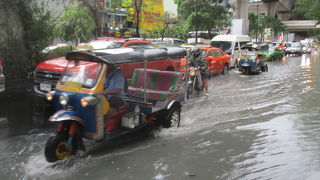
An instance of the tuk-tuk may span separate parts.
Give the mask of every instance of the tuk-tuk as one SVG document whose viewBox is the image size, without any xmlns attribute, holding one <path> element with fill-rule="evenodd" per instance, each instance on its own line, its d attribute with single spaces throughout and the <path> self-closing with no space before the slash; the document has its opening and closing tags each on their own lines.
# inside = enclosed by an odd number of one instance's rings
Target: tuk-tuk
<svg viewBox="0 0 320 180">
<path fill-rule="evenodd" d="M 58 123 L 56 135 L 49 138 L 46 144 L 45 151 L 45 156 L 48 162 L 54 162 L 58 160 L 62 160 L 76 153 L 78 149 L 85 150 L 83 138 L 107 142 L 146 128 L 154 127 L 154 125 L 161 125 L 166 128 L 173 127 L 178 127 L 180 123 L 181 102 L 184 101 L 185 93 L 185 87 L 182 80 L 184 75 L 181 72 L 146 69 L 147 61 L 155 61 L 159 59 L 184 57 L 186 53 L 185 49 L 181 48 L 154 48 L 152 49 L 137 49 L 132 52 L 117 54 L 110 54 L 87 52 L 71 52 L 66 55 L 66 58 L 69 62 L 56 87 L 55 91 L 51 92 L 46 95 L 47 99 L 53 102 L 57 112 L 49 118 L 49 121 Z M 135 69 L 126 92 L 125 104 L 120 107 L 106 122 L 105 117 L 110 108 L 108 100 L 103 93 L 106 84 L 105 82 L 108 66 L 117 66 L 121 64 L 132 63 L 144 62 L 144 68 Z"/>
<path fill-rule="evenodd" d="M 241 52 L 238 64 L 238 70 L 244 74 L 256 73 L 268 71 L 268 66 L 264 61 L 263 54 L 258 54 L 259 46 L 256 44 L 249 43 L 241 47 Z"/>
</svg>

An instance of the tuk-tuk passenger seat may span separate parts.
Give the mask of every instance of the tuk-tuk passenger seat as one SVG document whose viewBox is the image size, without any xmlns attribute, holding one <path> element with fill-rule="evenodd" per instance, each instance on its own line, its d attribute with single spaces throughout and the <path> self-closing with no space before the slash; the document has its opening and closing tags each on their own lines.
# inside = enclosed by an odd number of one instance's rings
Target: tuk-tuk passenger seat
<svg viewBox="0 0 320 180">
<path fill-rule="evenodd" d="M 146 87 L 147 99 L 150 100 L 164 101 L 173 97 L 183 94 L 183 92 L 179 91 L 182 86 L 183 73 L 179 72 L 171 71 L 163 71 L 150 69 L 146 69 L 146 73 L 143 69 L 134 69 L 134 71 L 130 86 L 128 88 L 127 95 L 132 96 L 139 98 L 143 98 L 145 89 L 144 88 L 144 84 L 145 78 L 146 80 Z M 146 74 L 146 78 L 145 77 Z"/>
</svg>

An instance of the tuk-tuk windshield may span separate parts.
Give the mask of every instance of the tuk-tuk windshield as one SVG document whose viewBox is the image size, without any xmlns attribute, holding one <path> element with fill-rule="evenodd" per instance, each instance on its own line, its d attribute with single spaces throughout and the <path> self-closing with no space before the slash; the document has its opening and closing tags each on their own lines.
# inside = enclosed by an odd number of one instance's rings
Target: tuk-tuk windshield
<svg viewBox="0 0 320 180">
<path fill-rule="evenodd" d="M 269 48 L 269 53 L 271 53 L 275 52 L 276 47 L 273 47 Z"/>
<path fill-rule="evenodd" d="M 256 56 L 257 52 L 255 51 L 250 51 L 244 50 L 246 51 L 242 51 L 241 54 L 245 56 Z"/>
<path fill-rule="evenodd" d="M 67 66 L 61 79 L 61 84 L 65 84 L 65 82 L 74 82 L 79 83 L 85 88 L 93 88 L 96 83 L 100 71 L 102 66 L 101 63 L 92 62 L 84 61 L 69 61 L 68 65 Z"/>
</svg>

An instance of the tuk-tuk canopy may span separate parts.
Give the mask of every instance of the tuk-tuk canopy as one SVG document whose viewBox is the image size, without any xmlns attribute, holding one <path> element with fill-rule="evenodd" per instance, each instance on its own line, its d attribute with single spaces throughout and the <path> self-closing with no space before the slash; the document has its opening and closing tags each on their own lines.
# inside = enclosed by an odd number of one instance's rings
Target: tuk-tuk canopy
<svg viewBox="0 0 320 180">
<path fill-rule="evenodd" d="M 242 49 L 255 50 L 259 50 L 260 49 L 260 45 L 258 44 L 252 43 L 248 43 L 244 45 L 240 48 Z"/>
<path fill-rule="evenodd" d="M 125 64 L 130 63 L 161 60 L 168 59 L 176 59 L 181 58 L 186 56 L 186 51 L 184 48 L 176 47 L 168 47 L 164 48 L 139 48 L 141 49 L 128 48 L 110 49 L 95 51 L 88 52 L 74 51 L 66 54 L 66 60 L 80 60 L 98 62 L 103 63 L 107 63 L 113 65 Z"/>
</svg>

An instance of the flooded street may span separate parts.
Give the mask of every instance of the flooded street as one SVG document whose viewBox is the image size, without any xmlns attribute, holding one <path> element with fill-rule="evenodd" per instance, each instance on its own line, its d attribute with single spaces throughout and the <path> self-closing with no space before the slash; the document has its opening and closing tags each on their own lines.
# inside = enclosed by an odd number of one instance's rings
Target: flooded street
<svg viewBox="0 0 320 180">
<path fill-rule="evenodd" d="M 1 104 L 2 112 L 6 107 L 11 115 L 0 117 L 0 179 L 106 179 L 160 180 L 164 179 L 173 180 L 182 180 L 195 179 L 199 180 L 214 179 L 316 179 L 320 178 L 320 124 L 319 120 L 320 112 L 320 63 L 319 56 L 313 54 L 300 57 L 289 57 L 280 62 L 269 62 L 269 72 L 258 75 L 242 75 L 234 69 L 225 76 L 214 76 L 209 83 L 209 96 L 194 98 L 187 102 L 182 109 L 182 119 L 180 128 L 161 129 L 139 135 L 123 142 L 117 142 L 110 144 L 96 143 L 92 141 L 85 141 L 89 151 L 85 153 L 81 152 L 77 157 L 54 163 L 47 163 L 44 156 L 44 148 L 46 141 L 55 129 L 46 125 L 39 126 L 36 118 L 27 115 L 19 121 L 10 119 L 10 116 L 28 111 L 33 108 L 26 105 L 26 109 L 13 111 L 13 105 L 8 106 Z M 20 99 L 14 98 L 9 102 L 14 103 Z"/>
</svg>

